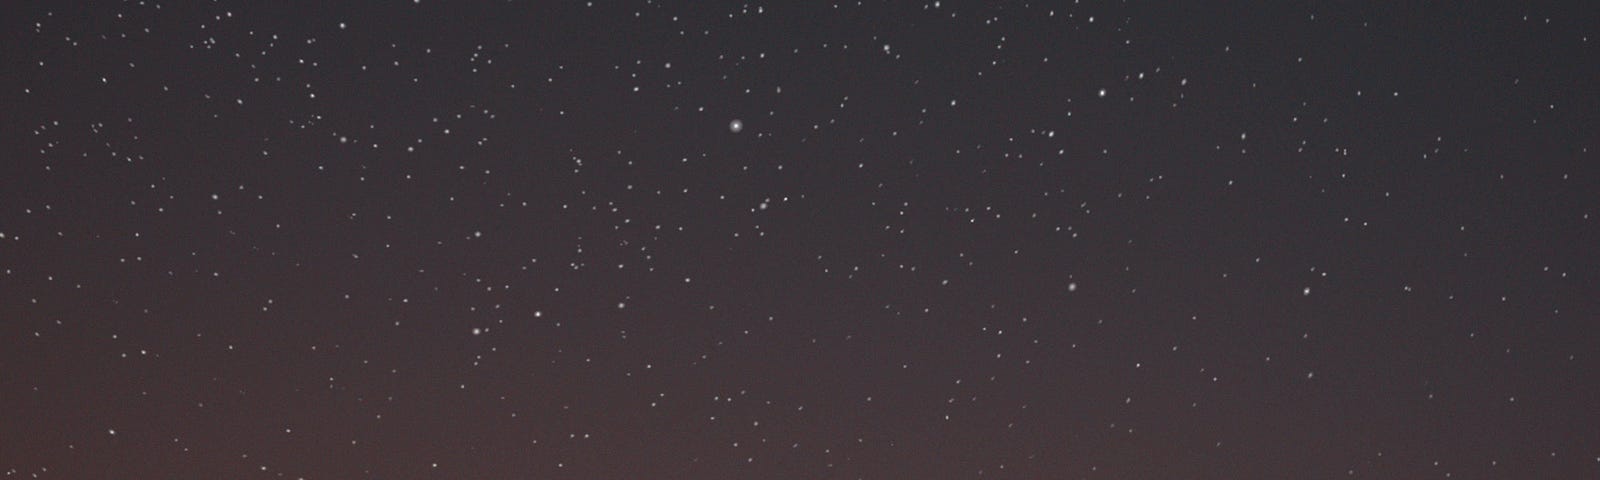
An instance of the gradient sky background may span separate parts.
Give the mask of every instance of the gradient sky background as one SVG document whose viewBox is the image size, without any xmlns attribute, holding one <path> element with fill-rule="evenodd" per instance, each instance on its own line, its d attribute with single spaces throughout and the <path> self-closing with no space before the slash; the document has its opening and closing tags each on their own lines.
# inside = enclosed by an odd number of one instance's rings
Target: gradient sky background
<svg viewBox="0 0 1600 480">
<path fill-rule="evenodd" d="M 596 2 L 402 0 L 375 2 L 8 2 L 0 18 L 0 478 L 257 479 L 1551 479 L 1600 477 L 1600 30 L 1594 3 L 1242 2 Z"/>
</svg>

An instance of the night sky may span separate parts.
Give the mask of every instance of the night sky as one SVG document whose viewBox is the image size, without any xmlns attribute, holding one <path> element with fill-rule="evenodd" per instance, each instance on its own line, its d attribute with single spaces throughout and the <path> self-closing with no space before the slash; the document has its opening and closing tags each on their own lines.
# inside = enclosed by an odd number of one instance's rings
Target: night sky
<svg viewBox="0 0 1600 480">
<path fill-rule="evenodd" d="M 0 478 L 67 479 L 1592 479 L 1600 476 L 1600 9 L 1591 2 L 965 2 L 438 1 L 226 1 L 7 2 L 0 26 Z"/>
</svg>

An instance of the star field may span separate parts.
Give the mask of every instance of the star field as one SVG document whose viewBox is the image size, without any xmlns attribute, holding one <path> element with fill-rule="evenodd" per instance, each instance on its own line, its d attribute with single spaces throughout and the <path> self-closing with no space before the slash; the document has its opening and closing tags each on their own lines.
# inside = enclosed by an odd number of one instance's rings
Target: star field
<svg viewBox="0 0 1600 480">
<path fill-rule="evenodd" d="M 479 1 L 245 2 L 26 2 L 0 9 L 0 478 L 463 479 L 1398 479 L 1594 478 L 1600 471 L 1600 69 L 1596 9 L 1582 2 L 1356 3 L 1262 2 L 867 2 Z"/>
</svg>

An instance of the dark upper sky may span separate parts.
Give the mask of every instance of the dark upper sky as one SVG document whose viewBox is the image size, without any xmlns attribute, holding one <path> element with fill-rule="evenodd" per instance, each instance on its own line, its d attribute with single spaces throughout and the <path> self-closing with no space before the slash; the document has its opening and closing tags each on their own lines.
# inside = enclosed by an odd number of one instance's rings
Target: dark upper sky
<svg viewBox="0 0 1600 480">
<path fill-rule="evenodd" d="M 1595 478 L 1600 472 L 1600 65 L 1597 10 L 1586 2 L 1416 7 L 1413 2 L 1132 2 L 569 2 L 404 0 L 376 2 L 11 2 L 0 18 L 0 477 L 198 479 L 1202 479 Z"/>
</svg>

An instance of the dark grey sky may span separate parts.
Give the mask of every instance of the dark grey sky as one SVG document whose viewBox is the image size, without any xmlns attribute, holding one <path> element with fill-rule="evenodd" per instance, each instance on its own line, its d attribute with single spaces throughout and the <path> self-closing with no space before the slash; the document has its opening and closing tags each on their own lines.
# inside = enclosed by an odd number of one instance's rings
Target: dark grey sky
<svg viewBox="0 0 1600 480">
<path fill-rule="evenodd" d="M 476 2 L 425 0 L 373 2 L 37 2 L 3 7 L 0 49 L 0 412 L 0 472 L 12 478 L 461 479 L 968 479 L 1591 478 L 1600 473 L 1600 323 L 1597 10 L 1583 2 L 1445 5 L 1279 2 Z"/>
</svg>

